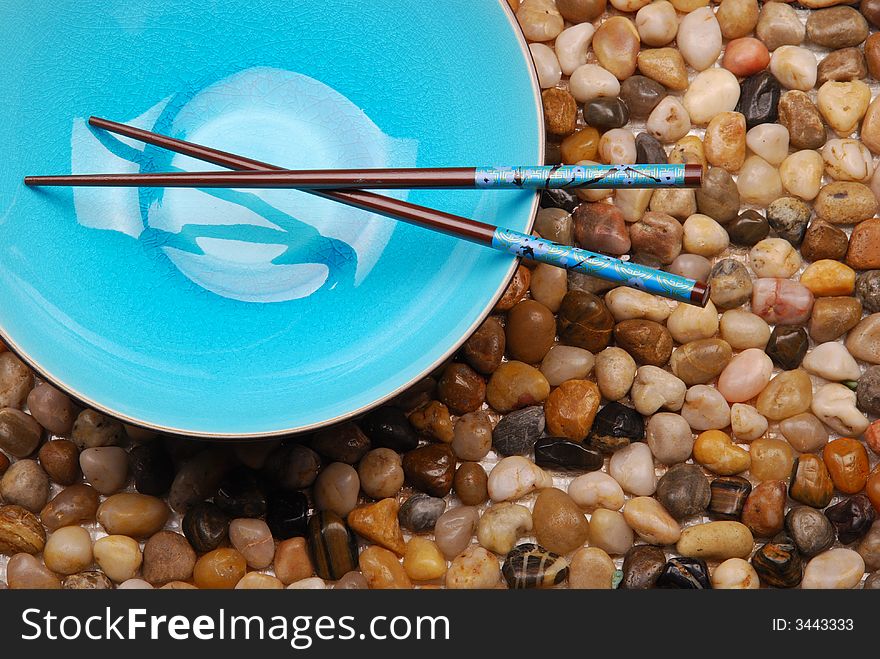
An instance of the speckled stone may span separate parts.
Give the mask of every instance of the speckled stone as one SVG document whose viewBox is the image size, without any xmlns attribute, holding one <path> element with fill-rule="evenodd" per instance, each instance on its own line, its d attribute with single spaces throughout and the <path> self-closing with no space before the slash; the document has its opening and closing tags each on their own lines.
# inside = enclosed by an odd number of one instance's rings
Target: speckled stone
<svg viewBox="0 0 880 659">
<path fill-rule="evenodd" d="M 750 299 L 752 292 L 752 282 L 751 277 L 747 269 L 741 262 L 734 259 L 720 259 L 713 267 L 709 275 L 710 297 L 715 306 L 722 310 L 739 307 Z"/>
<path fill-rule="evenodd" d="M 504 416 L 494 429 L 492 435 L 493 448 L 501 455 L 524 455 L 530 452 L 535 443 L 544 431 L 545 425 L 544 410 L 542 406 L 532 406 L 511 412 Z"/>
<path fill-rule="evenodd" d="M 636 545 L 625 554 L 622 568 L 623 576 L 619 585 L 619 589 L 646 589 L 653 588 L 663 571 L 666 564 L 666 556 L 661 548 L 651 545 Z"/>
<path fill-rule="evenodd" d="M 811 214 L 810 206 L 800 199 L 793 197 L 782 197 L 771 202 L 767 209 L 767 218 L 771 228 L 776 232 L 777 236 L 786 240 L 795 246 L 800 245 L 803 240 Z"/>
<path fill-rule="evenodd" d="M 869 313 L 875 313 L 880 312 L 880 270 L 871 270 L 858 274 L 856 282 L 855 295 L 864 308 Z"/>
<path fill-rule="evenodd" d="M 820 510 L 807 506 L 794 506 L 787 514 L 785 518 L 785 529 L 800 553 L 806 557 L 814 556 L 824 551 L 832 546 L 835 540 L 835 531 L 831 523 Z"/>
<path fill-rule="evenodd" d="M 798 90 L 791 90 L 781 95 L 778 105 L 778 121 L 789 130 L 790 140 L 790 146 L 794 149 L 817 149 L 824 145 L 826 138 L 826 129 L 818 109 L 806 93 Z"/>
</svg>

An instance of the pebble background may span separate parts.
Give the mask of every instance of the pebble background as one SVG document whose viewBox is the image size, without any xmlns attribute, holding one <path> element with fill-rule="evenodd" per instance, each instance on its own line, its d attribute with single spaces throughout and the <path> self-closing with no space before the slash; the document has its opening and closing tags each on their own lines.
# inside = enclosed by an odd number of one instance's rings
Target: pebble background
<svg viewBox="0 0 880 659">
<path fill-rule="evenodd" d="M 635 260 L 712 282 L 712 302 L 702 311 L 543 265 L 522 263 L 494 311 L 454 359 L 397 400 L 353 422 L 293 440 L 221 445 L 155 436 L 76 406 L 0 347 L 0 588 L 247 588 L 520 587 L 635 588 L 880 587 L 880 322 L 880 171 L 874 156 L 880 150 L 880 37 L 880 0 L 851 7 L 818 0 L 798 4 L 692 0 L 511 0 L 538 66 L 548 133 L 547 162 L 699 162 L 705 170 L 702 190 L 545 192 L 534 229 L 544 237 Z"/>
</svg>

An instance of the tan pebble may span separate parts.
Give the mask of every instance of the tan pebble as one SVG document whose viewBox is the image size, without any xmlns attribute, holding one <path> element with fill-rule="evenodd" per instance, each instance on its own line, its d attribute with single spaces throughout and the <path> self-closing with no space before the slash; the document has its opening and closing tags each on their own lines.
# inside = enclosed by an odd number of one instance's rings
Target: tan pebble
<svg viewBox="0 0 880 659">
<path fill-rule="evenodd" d="M 702 167 L 704 175 L 708 168 L 708 163 L 706 159 L 704 145 L 701 139 L 695 135 L 688 135 L 677 141 L 668 154 L 668 161 L 672 164 L 698 164 Z"/>
<path fill-rule="evenodd" d="M 817 105 L 821 114 L 830 127 L 842 137 L 847 137 L 857 128 L 865 113 L 871 100 L 871 91 L 867 84 L 859 80 L 845 82 L 827 81 L 820 87 L 817 96 Z"/>
<path fill-rule="evenodd" d="M 608 554 L 602 549 L 595 547 L 580 548 L 572 557 L 569 569 L 569 588 L 576 589 L 611 589 L 616 566 Z"/>
<path fill-rule="evenodd" d="M 768 421 L 753 406 L 740 403 L 734 403 L 731 407 L 731 428 L 733 436 L 738 442 L 751 442 L 763 436 L 768 428 Z"/>
<path fill-rule="evenodd" d="M 404 569 L 409 578 L 415 581 L 428 581 L 441 578 L 446 572 L 446 560 L 435 543 L 431 539 L 415 536 L 409 540 L 404 556 L 403 563 Z"/>
<path fill-rule="evenodd" d="M 613 203 L 621 212 L 626 222 L 631 223 L 638 221 L 647 209 L 654 190 L 645 188 L 646 189 L 619 189 L 614 192 L 614 196 Z"/>
<path fill-rule="evenodd" d="M 522 0 L 515 14 L 525 37 L 531 41 L 548 41 L 553 39 L 563 30 L 564 20 L 557 8 L 555 3 L 544 0 Z"/>
<path fill-rule="evenodd" d="M 268 526 L 263 520 L 241 518 L 233 520 L 230 524 L 228 533 L 231 544 L 245 557 L 249 567 L 256 569 L 262 569 L 268 567 L 272 562 L 275 552 L 275 544 Z"/>
<path fill-rule="evenodd" d="M 546 488 L 538 494 L 532 514 L 532 522 L 535 535 L 539 544 L 549 550 L 559 554 L 566 554 L 585 544 L 589 537 L 589 523 L 577 505 L 566 493 L 554 488 Z"/>
<path fill-rule="evenodd" d="M 822 422 L 814 415 L 808 412 L 803 412 L 784 419 L 779 424 L 780 433 L 797 452 L 806 453 L 820 449 L 828 442 L 829 432 Z M 787 477 L 791 470 L 789 464 L 789 469 L 781 476 L 773 476 L 778 479 Z M 778 471 L 782 472 L 781 466 Z"/>
<path fill-rule="evenodd" d="M 500 501 L 515 500 L 535 490 L 552 486 L 552 478 L 549 474 L 529 460 L 521 456 L 510 456 L 502 459 L 493 467 L 488 477 L 488 492 L 492 501 Z"/>
<path fill-rule="evenodd" d="M 592 39 L 592 49 L 600 64 L 613 74 L 620 80 L 626 79 L 635 72 L 637 55 L 639 51 L 640 40 L 638 32 L 631 20 L 622 16 L 614 16 L 608 18 L 600 24 Z"/>
<path fill-rule="evenodd" d="M 677 551 L 680 555 L 708 560 L 725 560 L 729 558 L 745 558 L 750 555 L 754 546 L 754 540 L 752 534 L 746 526 L 741 523 L 733 521 L 716 521 L 690 526 L 683 530 L 676 546 Z"/>
<path fill-rule="evenodd" d="M 108 535 L 95 541 L 93 548 L 94 557 L 97 564 L 112 581 L 119 583 L 135 577 L 142 563 L 142 554 L 139 544 L 132 538 L 122 535 Z"/>
<path fill-rule="evenodd" d="M 820 188 L 814 203 L 814 210 L 819 217 L 831 224 L 855 224 L 872 217 L 877 212 L 878 206 L 877 199 L 869 187 L 859 182 L 843 181 L 834 181 Z"/>
<path fill-rule="evenodd" d="M 623 397 L 629 392 L 636 374 L 637 366 L 632 357 L 625 351 L 616 347 L 609 347 L 596 355 L 595 370 L 597 382 L 601 393 L 607 400 L 618 400 Z"/>
<path fill-rule="evenodd" d="M 58 577 L 33 556 L 25 553 L 18 553 L 11 557 L 6 566 L 6 581 L 9 589 L 61 589 L 61 583 Z"/>
<path fill-rule="evenodd" d="M 394 554 L 388 550 L 378 546 L 370 546 L 362 551 L 358 561 L 360 569 L 367 582 L 370 589 L 412 589 L 412 584 L 402 565 Z"/>
<path fill-rule="evenodd" d="M 668 0 L 659 0 L 655 2 L 647 3 L 636 12 L 635 23 L 642 43 L 653 47 L 666 45 L 674 39 L 678 30 L 678 19 L 675 8 Z"/>
<path fill-rule="evenodd" d="M 723 37 L 729 40 L 747 36 L 752 32 L 757 24 L 759 16 L 759 10 L 757 0 L 721 0 L 717 10 L 716 15 Z"/>
<path fill-rule="evenodd" d="M 639 72 L 643 75 L 657 82 L 674 91 L 685 91 L 688 87 L 688 80 L 685 62 L 679 51 L 674 48 L 668 47 L 642 50 L 639 54 L 637 61 Z"/>
<path fill-rule="evenodd" d="M 849 295 L 854 291 L 856 274 L 854 270 L 839 261 L 823 259 L 812 263 L 802 273 L 800 279 L 801 284 L 805 286 L 816 296 L 836 296 Z"/>
<path fill-rule="evenodd" d="M 867 109 L 863 119 L 859 135 L 861 141 L 871 152 L 876 154 L 880 153 L 880 101 L 876 96 Z"/>
<path fill-rule="evenodd" d="M 721 317 L 720 326 L 721 337 L 737 350 L 742 350 L 750 348 L 764 348 L 769 340 L 771 334 L 771 330 L 767 322 L 755 314 L 739 309 L 724 311 Z"/>
<path fill-rule="evenodd" d="M 791 371 L 784 371 L 775 376 L 761 392 L 756 401 L 756 407 L 761 414 L 771 421 L 780 421 L 809 410 L 812 397 L 812 384 L 808 374 L 802 368 Z"/>
<path fill-rule="evenodd" d="M 744 162 L 746 153 L 746 125 L 745 118 L 740 112 L 720 112 L 709 121 L 704 138 L 704 146 L 707 160 L 712 165 L 721 167 L 729 172 L 736 172 L 741 168 Z"/>
<path fill-rule="evenodd" d="M 628 525 L 647 543 L 659 545 L 669 545 L 677 542 L 681 534 L 681 530 L 678 523 L 663 507 L 655 498 L 643 496 L 633 498 L 626 503 L 623 510 L 623 515 Z"/>
<path fill-rule="evenodd" d="M 795 274 L 802 264 L 800 255 L 791 243 L 781 238 L 766 238 L 753 246 L 749 253 L 749 265 L 758 277 L 772 277 L 787 278 Z"/>
<path fill-rule="evenodd" d="M 613 555 L 623 555 L 633 544 L 633 532 L 622 513 L 602 508 L 597 508 L 592 514 L 590 520 L 590 536 L 589 541 L 591 546 L 598 547 Z"/>
<path fill-rule="evenodd" d="M 754 154 L 760 156 L 773 166 L 780 166 L 788 156 L 789 150 L 789 134 L 786 127 L 776 123 L 765 123 L 752 127 L 746 134 L 746 145 Z"/>
<path fill-rule="evenodd" d="M 719 325 L 719 315 L 713 303 L 709 301 L 704 308 L 686 304 L 680 304 L 672 313 L 667 320 L 667 327 L 673 338 L 679 343 L 686 343 L 694 340 L 711 338 L 717 332 Z"/>
<path fill-rule="evenodd" d="M 49 536 L 43 554 L 43 558 L 47 568 L 58 574 L 69 575 L 85 570 L 92 564 L 93 556 L 91 538 L 87 530 L 79 526 L 67 526 L 57 530 Z"/>
<path fill-rule="evenodd" d="M 494 588 L 499 584 L 501 574 L 499 561 L 494 555 L 482 547 L 473 544 L 461 554 L 453 559 L 445 577 L 445 586 L 450 589 L 489 589 Z"/>
</svg>

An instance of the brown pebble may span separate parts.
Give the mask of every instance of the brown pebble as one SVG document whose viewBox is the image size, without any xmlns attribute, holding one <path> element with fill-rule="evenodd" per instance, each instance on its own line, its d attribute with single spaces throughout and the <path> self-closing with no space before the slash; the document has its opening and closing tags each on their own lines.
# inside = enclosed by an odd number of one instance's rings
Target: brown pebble
<svg viewBox="0 0 880 659">
<path fill-rule="evenodd" d="M 63 490 L 44 506 L 40 513 L 41 522 L 51 531 L 66 526 L 88 523 L 95 520 L 100 500 L 99 493 L 89 485 L 79 483 L 69 486 Z"/>
<path fill-rule="evenodd" d="M 857 325 L 862 315 L 862 305 L 857 298 L 841 296 L 839 297 L 820 297 L 815 300 L 807 329 L 814 342 L 821 343 L 835 340 Z"/>
<path fill-rule="evenodd" d="M 874 218 L 861 222 L 855 226 L 852 232 L 846 257 L 846 263 L 851 267 L 857 270 L 863 270 L 880 269 L 880 219 Z"/>
<path fill-rule="evenodd" d="M 478 506 L 488 500 L 487 482 L 488 478 L 484 468 L 477 462 L 463 462 L 456 471 L 453 482 L 454 491 L 463 504 L 467 506 Z"/>
<path fill-rule="evenodd" d="M 170 531 L 160 531 L 152 536 L 144 545 L 143 554 L 142 573 L 145 580 L 154 585 L 161 585 L 173 581 L 187 581 L 192 577 L 197 555 L 184 536 L 178 533 Z"/>
<path fill-rule="evenodd" d="M 480 327 L 465 343 L 462 350 L 462 356 L 474 370 L 484 375 L 488 375 L 495 371 L 502 362 L 506 345 L 506 339 L 504 329 L 497 317 L 491 316 L 484 321 Z"/>
<path fill-rule="evenodd" d="M 596 353 L 607 347 L 611 338 L 614 322 L 613 317 L 602 300 L 592 293 L 575 290 L 571 290 L 565 295 L 557 315 L 557 331 L 561 342 L 567 345 L 572 345 Z"/>
<path fill-rule="evenodd" d="M 10 465 L 10 462 L 8 458 L 4 453 L 0 452 L 0 477 L 2 477 L 8 469 Z"/>
<path fill-rule="evenodd" d="M 616 344 L 625 350 L 641 365 L 652 365 L 660 367 L 666 365 L 672 353 L 673 341 L 671 334 L 666 327 L 654 321 L 637 319 L 629 319 L 618 323 L 614 329 L 614 336 Z"/>
<path fill-rule="evenodd" d="M 361 489 L 369 498 L 382 499 L 395 495 L 404 483 L 404 474 L 399 453 L 387 448 L 378 448 L 367 453 L 358 465 L 357 479 L 351 478 L 326 480 L 322 477 L 318 479 L 319 490 L 316 494 L 316 505 L 319 510 L 329 509 L 344 517 L 349 513 L 357 501 L 357 481 L 359 480 Z"/>
<path fill-rule="evenodd" d="M 310 577 L 314 575 L 314 568 L 309 553 L 306 538 L 297 537 L 279 542 L 275 550 L 274 567 L 276 575 L 285 585 Z"/>
<path fill-rule="evenodd" d="M 453 413 L 459 415 L 474 411 L 480 408 L 486 397 L 486 384 L 483 378 L 470 367 L 465 364 L 457 363 L 451 363 L 446 368 L 438 383 L 438 397 L 448 408 Z"/>
<path fill-rule="evenodd" d="M 880 74 L 880 33 L 874 33 L 868 37 L 865 43 L 864 48 L 867 69 L 868 73 L 872 78 L 877 79 Z"/>
<path fill-rule="evenodd" d="M 550 134 L 558 136 L 565 136 L 573 133 L 576 128 L 577 110 L 577 104 L 573 96 L 567 91 L 557 88 L 551 88 L 542 92 L 542 98 L 546 130 Z"/>
<path fill-rule="evenodd" d="M 763 481 L 753 488 L 744 505 L 741 520 L 752 531 L 755 536 L 764 537 L 772 537 L 783 529 L 786 498 L 786 484 L 780 480 Z"/>
<path fill-rule="evenodd" d="M 555 488 L 548 488 L 540 491 L 534 505 L 532 516 L 534 532 L 539 544 L 550 551 L 560 554 L 566 554 L 585 544 L 589 537 L 589 523 L 577 504 L 564 492 Z"/>
<path fill-rule="evenodd" d="M 21 458 L 31 455 L 36 449 L 42 438 L 43 429 L 29 414 L 13 408 L 2 408 L 0 412 L 0 447 L 10 455 Z"/>
<path fill-rule="evenodd" d="M 552 435 L 569 439 L 573 441 L 581 441 L 586 438 L 592 426 L 598 410 L 601 397 L 598 386 L 594 382 L 586 380 L 568 380 L 560 385 L 549 395 L 544 406 L 547 429 Z"/>
<path fill-rule="evenodd" d="M 495 312 L 501 312 L 510 310 L 518 302 L 524 297 L 529 288 L 531 276 L 531 271 L 525 266 L 520 264 L 515 271 L 504 293 L 494 307 Z"/>
<path fill-rule="evenodd" d="M 237 550 L 230 548 L 220 548 L 204 554 L 195 564 L 193 572 L 193 577 L 196 587 L 206 589 L 232 589 L 246 573 L 247 568 L 245 559 Z"/>
<path fill-rule="evenodd" d="M 46 540 L 46 535 L 43 526 L 34 514 L 19 505 L 2 505 L 0 509 L 0 554 L 37 554 L 43 550 Z"/>
<path fill-rule="evenodd" d="M 623 215 L 616 205 L 605 203 L 582 203 L 575 211 L 573 216 L 575 241 L 583 248 L 617 256 L 627 253 L 630 249 L 631 243 Z"/>
<path fill-rule="evenodd" d="M 402 463 L 406 481 L 416 489 L 436 497 L 445 497 L 451 489 L 456 465 L 456 459 L 451 446 L 444 444 L 429 444 L 410 451 L 404 455 Z"/>
<path fill-rule="evenodd" d="M 58 435 L 67 435 L 72 430 L 78 411 L 70 398 L 47 383 L 43 382 L 35 387 L 28 395 L 27 401 L 29 410 L 36 420 L 49 432 Z"/>
<path fill-rule="evenodd" d="M 824 145 L 826 138 L 826 130 L 818 109 L 806 93 L 798 90 L 791 90 L 782 94 L 778 106 L 778 122 L 789 130 L 790 140 L 790 146 L 794 149 L 817 149 Z"/>
<path fill-rule="evenodd" d="M 50 488 L 48 476 L 35 460 L 19 460 L 11 465 L 0 480 L 0 495 L 5 503 L 19 505 L 37 514 L 46 503 L 48 499 Z"/>
<path fill-rule="evenodd" d="M 453 438 L 453 423 L 448 408 L 441 402 L 434 400 L 410 413 L 409 420 L 415 429 L 439 441 L 447 443 L 451 442 Z"/>
<path fill-rule="evenodd" d="M 45 443 L 40 449 L 38 455 L 40 463 L 53 482 L 67 486 L 79 481 L 82 475 L 79 463 L 79 450 L 72 441 L 60 439 Z"/>
<path fill-rule="evenodd" d="M 11 557 L 7 564 L 7 582 L 9 589 L 61 589 L 61 583 L 58 577 L 33 556 L 25 553 L 19 553 Z"/>
<path fill-rule="evenodd" d="M 97 519 L 108 533 L 124 535 L 135 538 L 148 537 L 162 529 L 170 514 L 170 510 L 165 502 L 155 497 L 136 493 L 119 493 L 108 497 L 99 507 L 97 513 Z"/>
<path fill-rule="evenodd" d="M 662 212 L 650 211 L 644 214 L 640 220 L 630 226 L 630 236 L 632 243 L 632 249 L 635 254 L 644 254 L 656 257 L 663 265 L 671 263 L 681 253 L 683 234 L 683 228 L 680 222 L 670 215 Z"/>
<path fill-rule="evenodd" d="M 845 257 L 849 242 L 847 234 L 839 228 L 816 218 L 808 227 L 801 246 L 801 253 L 804 259 L 811 261 L 816 261 L 826 259 L 841 260 Z"/>
<path fill-rule="evenodd" d="M 513 307 L 508 314 L 507 322 L 505 330 L 507 350 L 510 356 L 514 359 L 533 364 L 540 362 L 555 342 L 556 330 L 556 321 L 552 312 L 545 305 L 533 300 L 523 300 Z"/>
<path fill-rule="evenodd" d="M 563 139 L 560 148 L 561 161 L 565 164 L 575 164 L 583 160 L 595 160 L 598 152 L 598 146 L 600 137 L 598 129 L 588 126 L 569 135 Z"/>
<path fill-rule="evenodd" d="M 850 47 L 830 52 L 818 65 L 816 88 L 821 87 L 826 81 L 836 81 L 845 82 L 864 79 L 868 73 L 865 56 L 858 47 Z"/>
</svg>

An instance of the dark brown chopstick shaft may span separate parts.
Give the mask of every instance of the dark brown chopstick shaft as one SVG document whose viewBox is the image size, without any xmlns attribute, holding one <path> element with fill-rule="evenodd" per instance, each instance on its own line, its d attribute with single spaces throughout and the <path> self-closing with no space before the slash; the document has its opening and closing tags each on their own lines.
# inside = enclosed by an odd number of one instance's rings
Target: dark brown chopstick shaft
<svg viewBox="0 0 880 659">
<path fill-rule="evenodd" d="M 491 244 L 495 226 L 366 191 L 356 190 L 345 191 L 333 190 L 305 190 L 307 192 L 351 206 L 409 222 L 418 226 L 437 230 L 482 244 Z M 283 171 L 282 167 L 178 139 L 97 117 L 91 117 L 88 122 L 96 127 L 201 160 L 236 170 L 257 171 Z"/>
<path fill-rule="evenodd" d="M 432 188 L 474 188 L 475 168 L 447 168 L 417 171 L 401 169 L 269 171 L 250 171 L 242 175 L 226 172 L 200 172 L 105 174 L 97 174 L 27 177 L 24 182 L 29 185 L 50 186 L 139 187 L 244 188 L 268 188 L 351 189 L 371 188 L 375 189 Z"/>
</svg>

